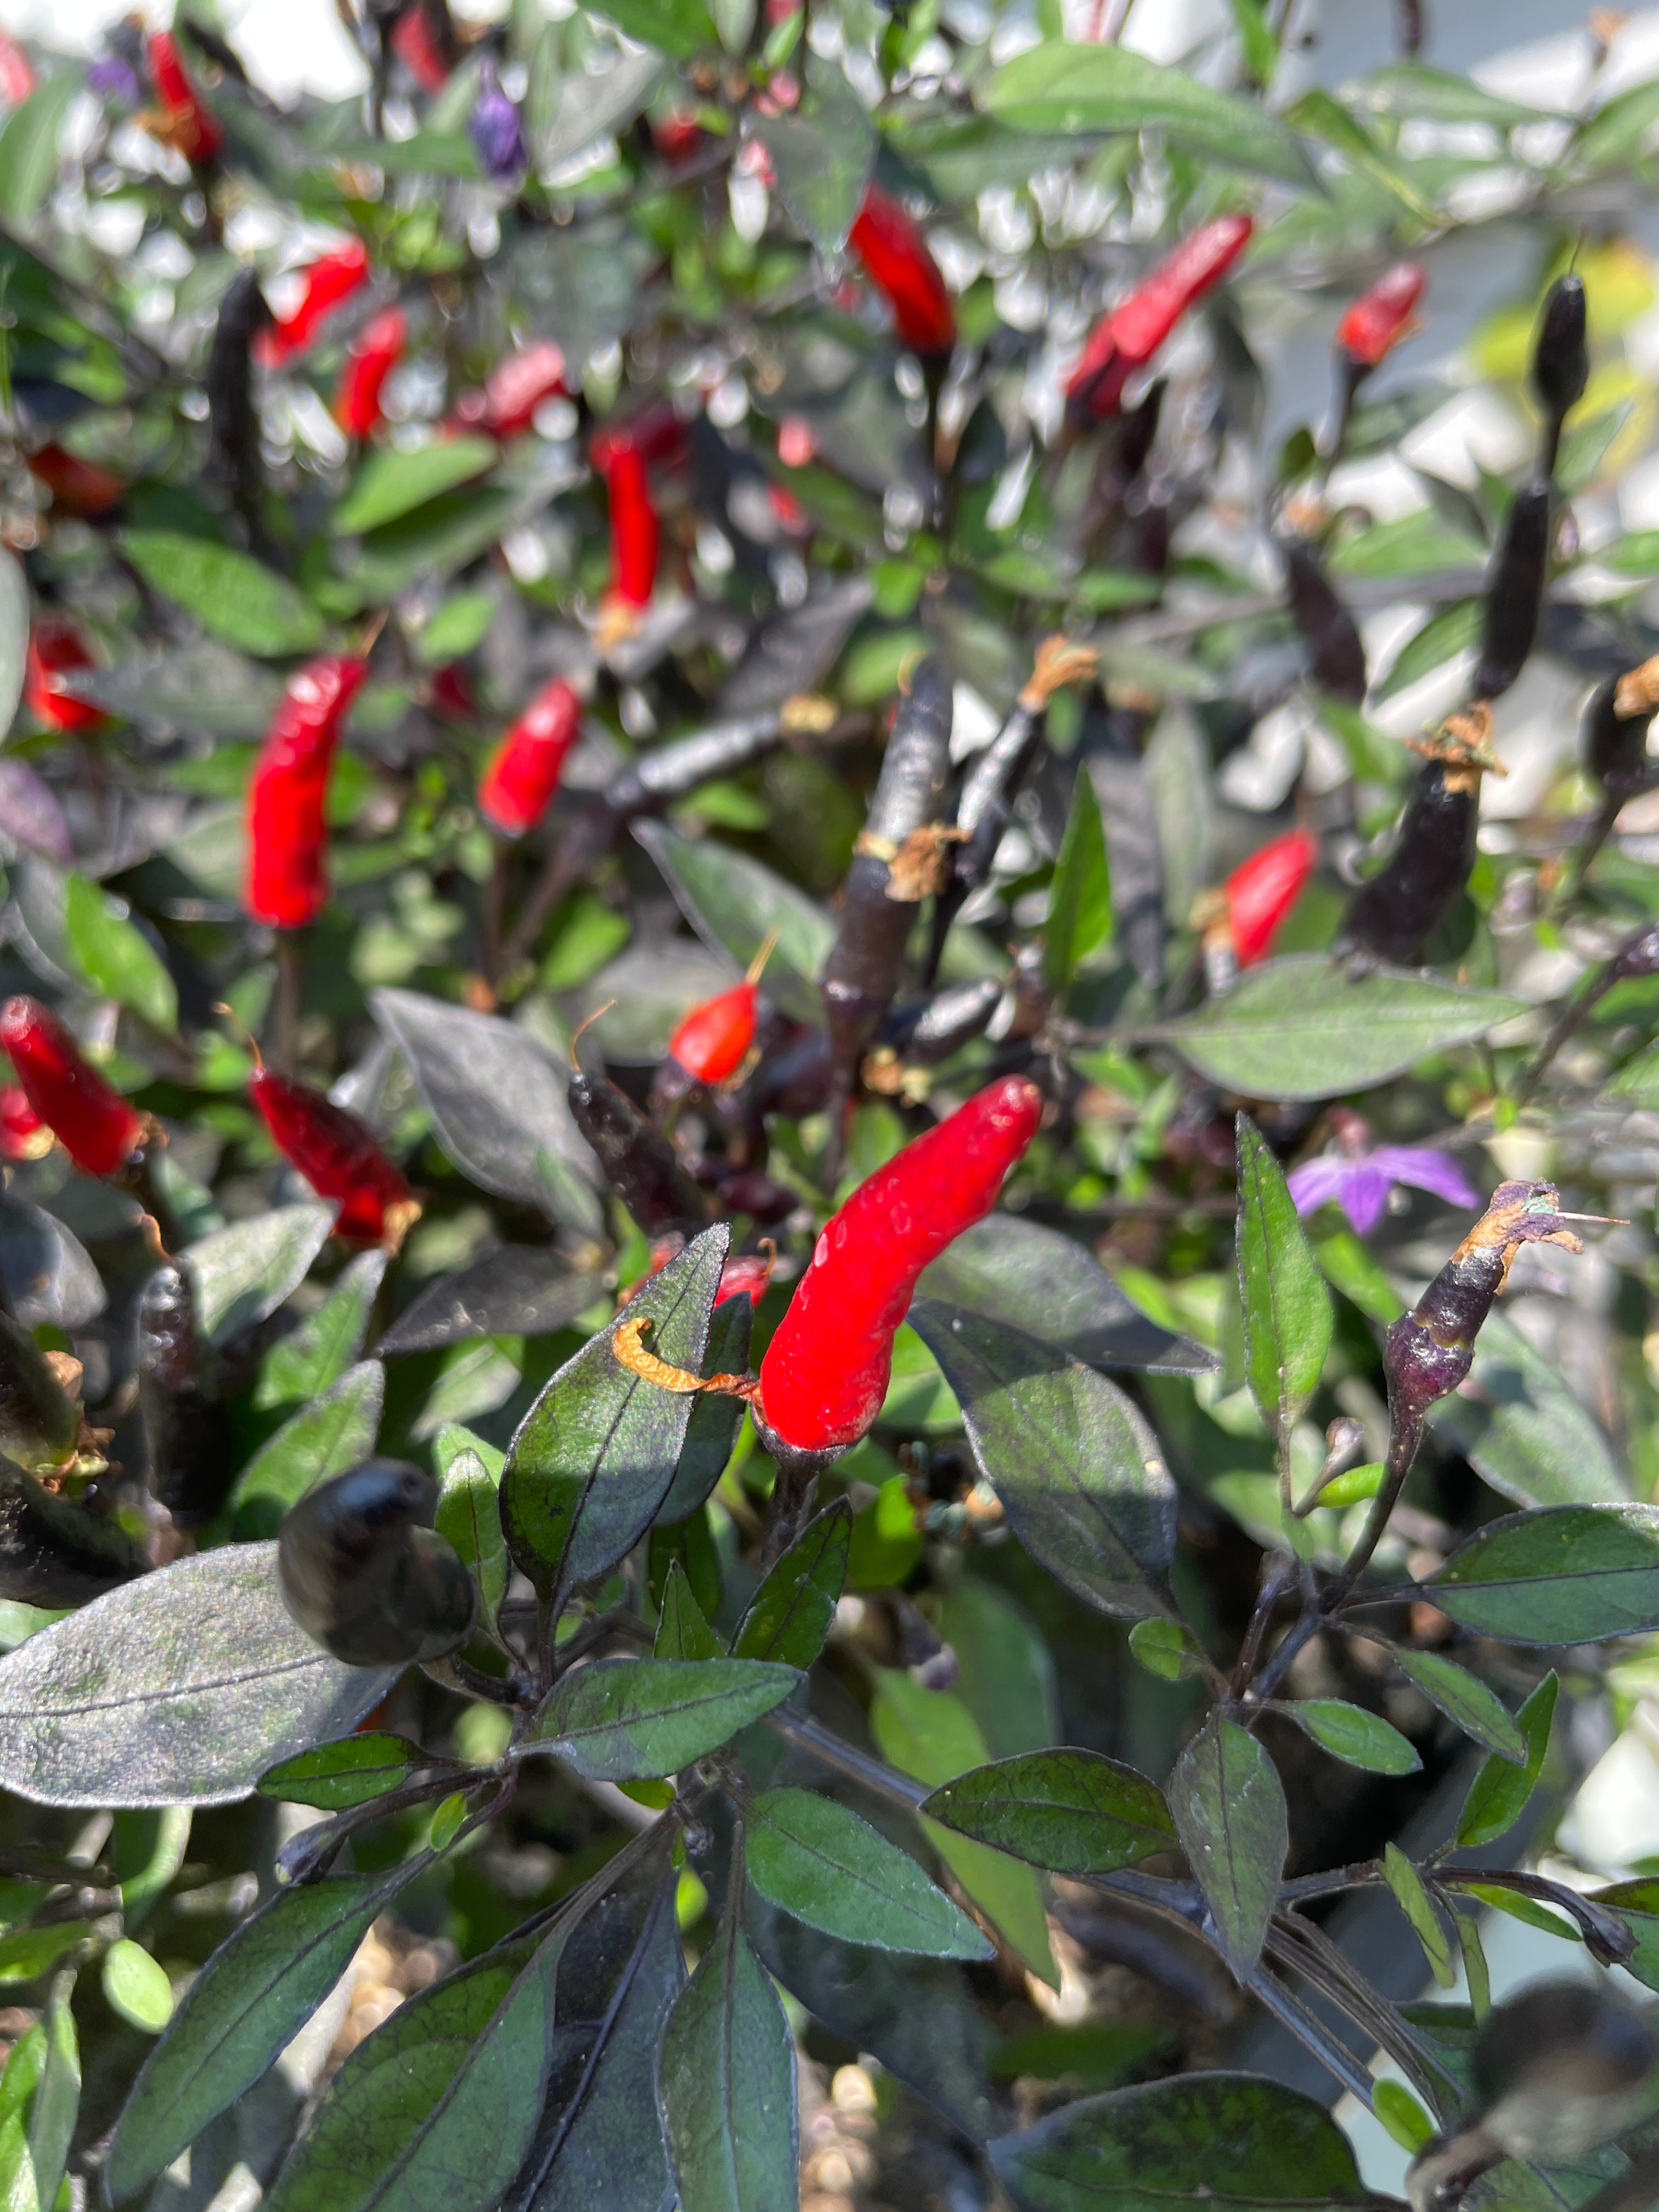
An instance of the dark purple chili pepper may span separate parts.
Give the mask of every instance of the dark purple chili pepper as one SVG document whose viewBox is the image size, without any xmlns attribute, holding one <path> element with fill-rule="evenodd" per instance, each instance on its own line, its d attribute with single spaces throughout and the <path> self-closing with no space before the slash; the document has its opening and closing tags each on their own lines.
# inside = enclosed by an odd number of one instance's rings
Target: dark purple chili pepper
<svg viewBox="0 0 1659 2212">
<path fill-rule="evenodd" d="M 670 1142 L 619 1088 L 603 1075 L 591 1077 L 578 1063 L 573 1069 L 568 1089 L 568 1103 L 580 1132 L 597 1155 L 611 1187 L 645 1235 L 653 1240 L 676 1231 L 693 1237 L 708 1225 L 708 1209 L 702 1194 Z"/>
<path fill-rule="evenodd" d="M 1320 688 L 1333 698 L 1357 706 L 1363 700 L 1368 685 L 1364 646 L 1354 618 L 1329 580 L 1315 547 L 1297 538 L 1285 546 L 1291 612 L 1307 648 L 1310 672 Z"/>
<path fill-rule="evenodd" d="M 1547 477 L 1553 474 L 1565 416 L 1583 396 L 1590 371 L 1587 344 L 1587 304 L 1583 280 L 1574 273 L 1558 279 L 1547 296 L 1531 363 L 1531 383 L 1546 419 L 1540 455 L 1540 473 Z"/>
<path fill-rule="evenodd" d="M 179 1526 L 192 1527 L 211 1517 L 225 1498 L 234 1464 L 228 1410 L 220 1401 L 211 1363 L 198 1336 L 190 1280 L 181 1270 L 169 1264 L 156 1270 L 145 1283 L 137 1306 L 137 1368 L 148 1489 Z"/>
<path fill-rule="evenodd" d="M 1333 951 L 1366 960 L 1410 966 L 1421 957 L 1423 945 L 1465 887 L 1475 860 L 1480 777 L 1485 769 L 1502 773 L 1490 750 L 1490 713 L 1479 705 L 1448 720 L 1438 738 L 1408 741 L 1425 757 L 1400 823 L 1393 854 L 1381 872 L 1357 890 L 1346 911 Z"/>
<path fill-rule="evenodd" d="M 1587 706 L 1583 724 L 1583 766 L 1610 799 L 1624 800 L 1649 787 L 1659 769 L 1648 755 L 1647 739 L 1653 716 L 1659 708 L 1659 656 L 1599 685 Z"/>
<path fill-rule="evenodd" d="M 250 516 L 257 507 L 262 485 L 258 422 L 252 395 L 252 344 L 257 334 L 271 327 L 273 319 L 254 271 L 249 268 L 235 278 L 221 303 L 206 370 L 205 390 L 209 409 L 209 474 L 228 491 L 240 512 Z"/>
<path fill-rule="evenodd" d="M 35 1477 L 8 1461 L 0 1460 L 0 1598 L 43 1607 L 66 1607 L 82 1605 L 138 1573 L 143 1565 L 131 1539 L 118 1525 L 84 1502 L 76 1502 L 44 1486 Z"/>
<path fill-rule="evenodd" d="M 1475 697 L 1486 702 L 1498 698 L 1514 685 L 1536 642 L 1548 569 L 1551 533 L 1551 493 L 1547 481 L 1533 483 L 1516 495 L 1510 508 L 1501 544 L 1491 572 L 1485 604 L 1480 656 L 1474 680 Z"/>
</svg>

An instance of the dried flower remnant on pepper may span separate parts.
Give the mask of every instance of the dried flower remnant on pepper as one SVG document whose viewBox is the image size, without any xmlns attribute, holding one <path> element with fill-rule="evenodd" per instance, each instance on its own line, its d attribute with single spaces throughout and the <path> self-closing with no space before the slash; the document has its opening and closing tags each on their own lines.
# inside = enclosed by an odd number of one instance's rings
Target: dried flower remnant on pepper
<svg viewBox="0 0 1659 2212">
<path fill-rule="evenodd" d="M 359 656 L 337 655 L 314 659 L 291 678 L 274 716 L 249 786 L 246 908 L 252 919 L 282 929 L 301 928 L 314 919 L 327 898 L 325 804 L 328 778 L 344 715 L 367 676 L 368 662 Z"/>
<path fill-rule="evenodd" d="M 0 1009 L 0 1044 L 9 1056 L 18 1084 L 36 1115 L 49 1128 L 82 1172 L 98 1177 L 111 1176 L 129 1160 L 145 1139 L 148 1121 L 87 1062 L 71 1033 L 58 1017 L 31 996 L 15 996 Z"/>
<path fill-rule="evenodd" d="M 82 733 L 102 727 L 109 719 L 100 708 L 68 690 L 63 679 L 94 669 L 96 664 L 74 624 L 66 619 L 48 617 L 37 622 L 31 631 L 27 655 L 24 691 L 29 710 L 48 728 L 64 733 Z"/>
<path fill-rule="evenodd" d="M 848 234 L 848 243 L 872 283 L 888 301 L 900 340 L 925 360 L 937 360 L 949 354 L 957 341 L 955 305 L 921 228 L 895 199 L 872 183 Z"/>
<path fill-rule="evenodd" d="M 1065 389 L 1068 413 L 1079 425 L 1117 413 L 1131 375 L 1151 361 L 1188 309 L 1216 287 L 1237 262 L 1253 236 L 1253 220 L 1247 215 L 1217 217 L 1185 238 L 1127 297 L 1094 325 Z"/>
<path fill-rule="evenodd" d="M 388 377 L 401 359 L 407 341 L 407 318 L 402 308 L 392 306 L 372 318 L 348 350 L 337 389 L 333 410 L 337 422 L 348 435 L 359 441 L 368 438 L 382 421 L 382 393 Z"/>
<path fill-rule="evenodd" d="M 520 837 L 539 823 L 556 794 L 564 764 L 580 731 L 581 702 L 567 680 L 556 676 L 543 686 L 492 751 L 478 786 L 478 810 L 490 827 L 503 836 Z"/>
<path fill-rule="evenodd" d="M 1425 759 L 1401 820 L 1393 853 L 1380 873 L 1361 886 L 1349 904 L 1334 948 L 1339 955 L 1408 965 L 1421 957 L 1423 945 L 1462 892 L 1475 860 L 1480 778 L 1483 772 L 1505 773 L 1491 749 L 1491 712 L 1482 702 L 1448 719 L 1437 736 L 1407 741 Z"/>
</svg>

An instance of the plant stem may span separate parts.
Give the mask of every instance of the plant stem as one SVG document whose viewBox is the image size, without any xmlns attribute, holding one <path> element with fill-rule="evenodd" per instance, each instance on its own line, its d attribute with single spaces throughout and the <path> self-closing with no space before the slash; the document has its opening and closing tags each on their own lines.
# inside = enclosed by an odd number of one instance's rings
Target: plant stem
<svg viewBox="0 0 1659 2212">
<path fill-rule="evenodd" d="M 292 1078 L 297 1060 L 298 1031 L 303 995 L 303 949 L 301 932 L 283 930 L 277 933 L 276 954 L 276 980 L 274 1013 L 274 1042 L 270 1057 L 279 1074 Z"/>
<path fill-rule="evenodd" d="M 1333 2040 L 1317 2018 L 1279 1984 L 1265 1967 L 1258 1967 L 1243 1984 L 1247 1991 L 1294 2035 L 1337 2081 L 1369 2110 L 1371 2098 L 1371 2079 L 1346 2051 Z"/>
<path fill-rule="evenodd" d="M 490 872 L 484 889 L 482 917 L 482 958 L 483 976 L 492 991 L 498 986 L 501 970 L 503 918 L 512 848 L 508 841 L 497 833 L 491 833 L 492 859 Z"/>
</svg>

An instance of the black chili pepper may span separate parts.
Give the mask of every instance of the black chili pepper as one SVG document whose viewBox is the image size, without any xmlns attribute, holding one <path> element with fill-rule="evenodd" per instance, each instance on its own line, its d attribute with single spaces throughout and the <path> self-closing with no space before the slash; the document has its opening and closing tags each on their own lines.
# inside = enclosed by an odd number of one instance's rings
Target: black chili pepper
<svg viewBox="0 0 1659 2212">
<path fill-rule="evenodd" d="M 878 1031 L 877 1046 L 889 1048 L 896 1057 L 914 1065 L 938 1065 L 984 1031 L 1003 996 L 1004 986 L 997 978 L 981 978 L 941 990 L 932 996 L 894 1007 Z"/>
<path fill-rule="evenodd" d="M 9 1461 L 0 1461 L 0 1598 L 42 1607 L 65 1607 L 83 1604 L 140 1572 L 143 1563 L 133 1543 L 120 1526 L 85 1503 L 75 1502 L 45 1487 L 34 1476 Z"/>
<path fill-rule="evenodd" d="M 237 276 L 221 301 L 204 379 L 209 412 L 209 474 L 229 493 L 237 508 L 252 523 L 262 487 L 258 417 L 252 401 L 251 348 L 254 336 L 273 320 L 255 272 L 249 268 Z"/>
<path fill-rule="evenodd" d="M 1587 342 L 1587 307 L 1583 281 L 1574 273 L 1558 279 L 1547 296 L 1531 362 L 1531 383 L 1545 417 L 1540 458 L 1540 473 L 1547 477 L 1553 474 L 1565 416 L 1583 396 L 1590 373 Z"/>
<path fill-rule="evenodd" d="M 234 1466 L 228 1410 L 219 1400 L 216 1377 L 198 1336 L 189 1278 L 170 1264 L 153 1273 L 140 1292 L 137 1314 L 137 1368 L 147 1487 L 180 1526 L 193 1526 L 210 1517 L 225 1498 Z"/>
<path fill-rule="evenodd" d="M 568 1102 L 578 1127 L 599 1158 L 609 1184 L 645 1235 L 653 1240 L 674 1231 L 694 1237 L 708 1225 L 708 1211 L 699 1189 L 670 1142 L 622 1091 L 603 1075 L 591 1076 L 578 1064 L 574 1067 L 568 1088 Z"/>
<path fill-rule="evenodd" d="M 1551 532 L 1551 494 L 1547 481 L 1531 484 L 1516 495 L 1507 517 L 1502 542 L 1492 568 L 1485 603 L 1480 658 L 1473 683 L 1476 698 L 1491 702 L 1504 694 L 1516 683 L 1536 641 L 1547 574 Z"/>
<path fill-rule="evenodd" d="M 1659 656 L 1599 685 L 1586 708 L 1583 726 L 1583 763 L 1609 799 L 1624 800 L 1649 787 L 1659 770 L 1647 752 L 1648 733 L 1656 711 L 1659 711 Z"/>
<path fill-rule="evenodd" d="M 407 1462 L 375 1458 L 314 1487 L 283 1517 L 278 1540 L 279 1580 L 285 1605 L 297 1623 L 335 1657 L 349 1665 L 372 1666 L 430 1661 L 455 1650 L 471 1633 L 478 1605 L 475 1585 L 454 1548 L 432 1528 L 438 1492 L 433 1479 Z"/>
<path fill-rule="evenodd" d="M 831 1153 L 837 1150 L 841 1106 L 848 1098 L 861 1054 L 896 994 L 903 953 L 921 900 L 945 881 L 946 828 L 940 817 L 949 769 L 953 696 L 940 662 L 930 656 L 916 665 L 899 707 L 879 777 L 843 888 L 840 926 L 820 978 L 830 1045 Z"/>
<path fill-rule="evenodd" d="M 1479 706 L 1449 720 L 1440 738 L 1413 742 L 1413 749 L 1427 754 L 1400 822 L 1393 853 L 1382 871 L 1360 887 L 1350 902 L 1333 950 L 1340 956 L 1358 955 L 1367 960 L 1409 966 L 1420 959 L 1425 944 L 1465 887 L 1475 860 L 1480 772 L 1497 766 L 1489 747 L 1490 716 Z"/>
<path fill-rule="evenodd" d="M 1290 610 L 1307 649 L 1311 674 L 1321 689 L 1331 697 L 1356 706 L 1363 701 L 1368 686 L 1364 648 L 1354 618 L 1329 580 L 1315 547 L 1297 538 L 1285 546 Z"/>
</svg>

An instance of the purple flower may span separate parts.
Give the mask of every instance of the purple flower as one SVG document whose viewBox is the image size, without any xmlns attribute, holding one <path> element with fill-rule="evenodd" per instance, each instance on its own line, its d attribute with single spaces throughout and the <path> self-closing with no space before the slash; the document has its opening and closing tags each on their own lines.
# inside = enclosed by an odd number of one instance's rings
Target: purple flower
<svg viewBox="0 0 1659 2212">
<path fill-rule="evenodd" d="M 103 100 L 123 105 L 137 105 L 141 94 L 137 76 L 127 62 L 118 55 L 108 54 L 96 60 L 88 69 L 86 80 L 88 88 Z"/>
<path fill-rule="evenodd" d="M 527 168 L 528 158 L 516 106 L 502 88 L 493 64 L 486 61 L 482 67 L 480 89 L 468 128 L 482 170 L 493 182 L 512 184 Z"/>
<path fill-rule="evenodd" d="M 1328 1200 L 1341 1206 L 1358 1233 L 1369 1234 L 1381 1218 L 1391 1186 L 1401 1183 L 1430 1191 L 1450 1205 L 1479 1210 L 1482 1202 L 1455 1161 L 1445 1153 L 1425 1147 L 1385 1146 L 1361 1153 L 1334 1152 L 1306 1162 L 1291 1172 L 1287 1183 L 1298 1214 L 1308 1214 Z"/>
</svg>

